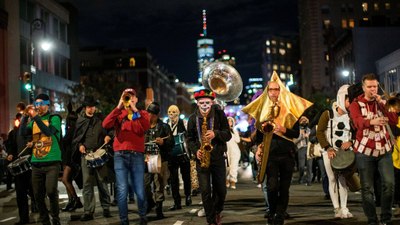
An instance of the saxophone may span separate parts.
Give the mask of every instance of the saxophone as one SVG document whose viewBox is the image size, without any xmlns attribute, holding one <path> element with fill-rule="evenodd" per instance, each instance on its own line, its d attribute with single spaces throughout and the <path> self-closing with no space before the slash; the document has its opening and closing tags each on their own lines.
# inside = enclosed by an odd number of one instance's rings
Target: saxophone
<svg viewBox="0 0 400 225">
<path fill-rule="evenodd" d="M 201 145 L 199 151 L 201 151 L 202 155 L 202 157 L 200 161 L 202 169 L 203 168 L 209 168 L 210 164 L 211 151 L 213 150 L 213 147 L 210 142 L 206 137 L 206 133 L 208 129 L 207 126 L 207 119 L 204 115 L 203 120 L 203 122 L 201 126 Z"/>
</svg>

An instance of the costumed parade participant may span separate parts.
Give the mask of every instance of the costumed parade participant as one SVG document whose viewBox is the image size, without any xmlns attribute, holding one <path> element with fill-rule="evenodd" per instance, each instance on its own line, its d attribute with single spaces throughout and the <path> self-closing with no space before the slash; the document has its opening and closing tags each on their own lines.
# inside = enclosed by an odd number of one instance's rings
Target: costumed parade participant
<svg viewBox="0 0 400 225">
<path fill-rule="evenodd" d="M 262 134 L 262 142 L 259 134 L 257 142 L 261 143 L 258 148 L 256 154 L 256 158 L 259 163 L 258 181 L 262 184 L 266 172 L 267 182 L 267 189 L 270 214 L 268 218 L 268 224 L 280 225 L 284 224 L 285 214 L 289 201 L 289 192 L 295 161 L 294 156 L 296 147 L 292 141 L 299 136 L 299 124 L 298 120 L 304 112 L 312 103 L 290 92 L 281 81 L 275 71 L 263 93 L 254 101 L 241 110 L 251 115 L 256 121 L 256 127 Z"/>
</svg>

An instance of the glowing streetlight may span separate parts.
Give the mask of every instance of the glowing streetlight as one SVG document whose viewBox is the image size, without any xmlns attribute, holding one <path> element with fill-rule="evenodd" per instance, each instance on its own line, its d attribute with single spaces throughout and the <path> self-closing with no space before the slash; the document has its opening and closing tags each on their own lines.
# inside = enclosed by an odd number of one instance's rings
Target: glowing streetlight
<svg viewBox="0 0 400 225">
<path fill-rule="evenodd" d="M 343 69 L 342 74 L 344 77 L 348 77 L 350 73 L 348 70 L 344 70 Z"/>
</svg>

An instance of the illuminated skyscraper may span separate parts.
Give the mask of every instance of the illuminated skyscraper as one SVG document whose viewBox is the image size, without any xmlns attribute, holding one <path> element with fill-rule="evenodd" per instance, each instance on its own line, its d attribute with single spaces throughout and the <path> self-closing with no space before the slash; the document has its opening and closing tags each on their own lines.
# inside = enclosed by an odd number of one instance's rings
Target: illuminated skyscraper
<svg viewBox="0 0 400 225">
<path fill-rule="evenodd" d="M 209 63 L 214 61 L 214 48 L 213 46 L 214 42 L 212 38 L 207 37 L 207 27 L 206 14 L 206 10 L 202 10 L 203 18 L 203 31 L 200 35 L 200 38 L 197 40 L 198 56 L 199 71 L 198 82 L 201 83 L 202 73 L 204 67 Z"/>
</svg>

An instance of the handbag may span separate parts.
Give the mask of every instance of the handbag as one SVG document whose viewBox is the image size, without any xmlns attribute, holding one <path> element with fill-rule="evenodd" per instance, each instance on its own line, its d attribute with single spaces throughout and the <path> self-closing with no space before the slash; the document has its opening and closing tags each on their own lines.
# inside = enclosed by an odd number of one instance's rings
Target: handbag
<svg viewBox="0 0 400 225">
<path fill-rule="evenodd" d="M 314 144 L 310 142 L 308 142 L 307 149 L 307 159 L 311 159 L 316 158 L 323 156 L 321 154 L 322 149 L 319 143 L 314 143 Z"/>
</svg>

